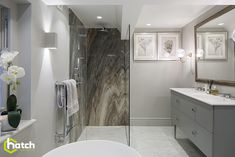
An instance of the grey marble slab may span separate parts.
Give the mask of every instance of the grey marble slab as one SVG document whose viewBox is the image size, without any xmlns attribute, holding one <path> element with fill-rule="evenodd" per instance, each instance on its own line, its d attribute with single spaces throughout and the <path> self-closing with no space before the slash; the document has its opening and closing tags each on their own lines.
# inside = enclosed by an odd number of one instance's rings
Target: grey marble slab
<svg viewBox="0 0 235 157">
<path fill-rule="evenodd" d="M 124 52 L 125 42 L 121 40 L 120 33 L 117 29 L 110 29 L 106 32 L 102 32 L 97 29 L 89 29 L 88 32 L 87 51 L 88 55 L 87 62 L 87 88 L 88 92 L 87 107 L 87 119 L 88 124 L 93 126 L 96 125 L 106 126 L 123 125 L 128 125 L 129 121 L 129 105 L 128 96 L 126 88 L 127 88 L 129 79 L 126 77 L 127 73 L 126 67 L 128 67 L 125 61 L 125 57 Z"/>
</svg>

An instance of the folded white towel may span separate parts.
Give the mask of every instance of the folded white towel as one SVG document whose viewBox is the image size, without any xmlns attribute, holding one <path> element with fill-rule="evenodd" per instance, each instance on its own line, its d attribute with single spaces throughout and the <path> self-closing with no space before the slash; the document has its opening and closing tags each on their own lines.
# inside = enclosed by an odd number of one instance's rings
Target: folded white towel
<svg viewBox="0 0 235 157">
<path fill-rule="evenodd" d="M 72 79 L 68 80 L 63 81 L 63 83 L 65 83 L 67 90 L 67 113 L 68 117 L 72 116 L 75 113 L 79 111 L 78 96 L 77 92 L 76 81 Z"/>
</svg>

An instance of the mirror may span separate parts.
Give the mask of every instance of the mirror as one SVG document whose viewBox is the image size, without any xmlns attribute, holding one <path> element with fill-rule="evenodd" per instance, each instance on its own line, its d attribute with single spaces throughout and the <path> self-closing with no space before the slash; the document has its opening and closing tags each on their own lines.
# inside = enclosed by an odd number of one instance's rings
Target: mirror
<svg viewBox="0 0 235 157">
<path fill-rule="evenodd" d="M 235 25 L 235 6 L 228 6 L 226 8 L 209 18 L 195 26 L 195 44 L 196 52 L 195 50 L 196 68 L 196 82 L 208 82 L 209 80 L 213 80 L 215 84 L 230 85 L 234 86 L 235 84 Z"/>
</svg>

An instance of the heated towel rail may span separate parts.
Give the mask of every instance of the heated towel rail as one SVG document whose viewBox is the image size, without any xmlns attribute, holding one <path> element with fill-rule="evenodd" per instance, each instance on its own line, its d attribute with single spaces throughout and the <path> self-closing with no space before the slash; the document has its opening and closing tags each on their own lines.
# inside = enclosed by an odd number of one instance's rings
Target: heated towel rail
<svg viewBox="0 0 235 157">
<path fill-rule="evenodd" d="M 65 139 L 73 128 L 78 124 L 75 123 L 74 125 L 68 116 L 67 111 L 67 95 L 66 84 L 62 82 L 57 81 L 55 84 L 56 95 L 56 99 L 57 99 L 57 95 L 58 93 L 60 88 L 64 89 L 65 95 L 64 104 L 66 105 L 61 108 L 57 107 L 60 109 L 58 110 L 62 110 L 63 118 L 63 127 L 62 131 L 60 130 L 59 132 L 57 129 L 55 137 L 57 142 L 58 143 L 62 143 L 66 140 Z M 83 85 L 83 82 L 76 82 L 77 86 L 82 85 Z M 57 100 L 56 101 L 57 103 Z"/>
</svg>

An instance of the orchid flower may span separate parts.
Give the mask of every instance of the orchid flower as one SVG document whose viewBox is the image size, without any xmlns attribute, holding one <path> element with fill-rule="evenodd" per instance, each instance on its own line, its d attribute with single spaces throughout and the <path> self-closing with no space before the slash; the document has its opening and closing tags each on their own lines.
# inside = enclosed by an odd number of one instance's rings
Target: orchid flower
<svg viewBox="0 0 235 157">
<path fill-rule="evenodd" d="M 11 74 L 7 73 L 9 72 L 5 72 L 0 75 L 1 80 L 2 80 L 8 84 L 11 84 L 16 82 L 16 78 L 15 75 Z"/>
<path fill-rule="evenodd" d="M 21 78 L 25 76 L 25 71 L 22 67 L 14 66 L 10 66 L 8 69 L 8 73 L 9 75 L 13 75 L 17 78 Z"/>
<path fill-rule="evenodd" d="M 0 61 L 0 66 L 4 68 L 5 69 L 7 69 L 9 65 L 13 62 L 14 58 L 20 53 L 16 51 L 10 52 L 6 50 L 4 50 L 1 52 Z"/>
<path fill-rule="evenodd" d="M 3 73 L 0 75 L 0 79 L 7 83 L 8 85 L 12 85 L 15 89 L 16 87 L 16 85 L 19 84 L 18 78 L 21 78 L 25 76 L 25 72 L 24 68 L 13 65 L 12 64 L 14 58 L 20 53 L 16 51 L 10 52 L 6 50 L 4 50 L 1 52 L 0 61 L 0 67 L 4 68 L 3 69 Z"/>
</svg>

